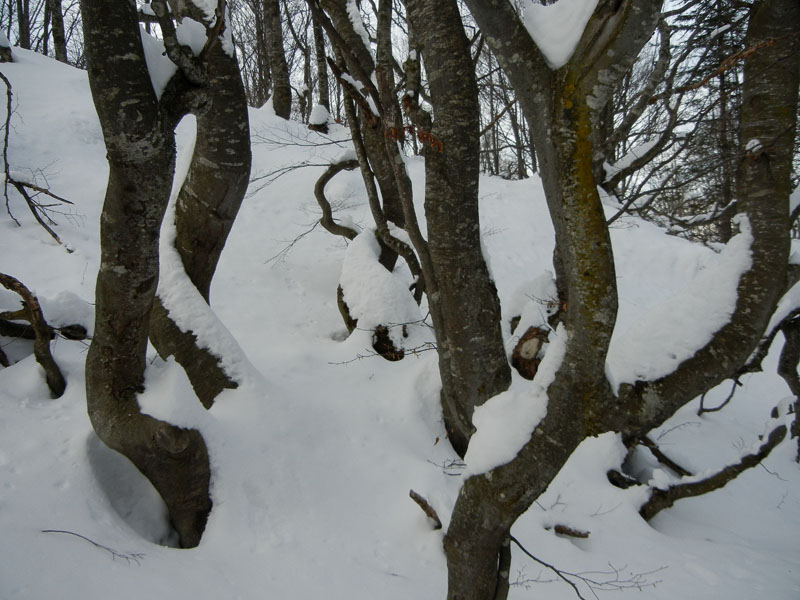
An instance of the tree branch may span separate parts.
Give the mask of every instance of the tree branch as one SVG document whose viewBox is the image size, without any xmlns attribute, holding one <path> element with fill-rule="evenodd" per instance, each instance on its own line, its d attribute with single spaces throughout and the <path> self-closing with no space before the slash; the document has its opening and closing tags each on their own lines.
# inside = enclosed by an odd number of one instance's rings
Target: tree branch
<svg viewBox="0 0 800 600">
<path fill-rule="evenodd" d="M 45 320 L 37 298 L 18 280 L 11 276 L 0 273 L 0 285 L 22 296 L 25 313 L 24 319 L 29 321 L 35 333 L 34 348 L 34 354 L 37 361 L 44 369 L 47 384 L 54 398 L 58 398 L 62 396 L 66 388 L 66 381 L 51 354 L 49 344 L 51 337 L 52 329 Z"/>
<path fill-rule="evenodd" d="M 314 188 L 314 194 L 317 201 L 323 214 L 319 222 L 326 230 L 335 235 L 340 235 L 350 240 L 355 238 L 359 232 L 352 228 L 339 224 L 334 221 L 331 206 L 325 195 L 325 187 L 330 180 L 343 170 L 352 170 L 359 167 L 359 162 L 355 159 L 348 159 L 330 165 L 317 181 Z"/>
<path fill-rule="evenodd" d="M 677 500 L 706 494 L 721 488 L 734 479 L 743 472 L 757 465 L 767 457 L 771 452 L 785 437 L 787 430 L 786 425 L 779 425 L 769 435 L 766 442 L 761 446 L 757 452 L 744 456 L 739 462 L 724 468 L 713 475 L 700 480 L 686 483 L 679 483 L 664 490 L 656 488 L 652 490 L 650 498 L 640 509 L 641 516 L 648 521 L 662 510 L 671 507 Z"/>
</svg>

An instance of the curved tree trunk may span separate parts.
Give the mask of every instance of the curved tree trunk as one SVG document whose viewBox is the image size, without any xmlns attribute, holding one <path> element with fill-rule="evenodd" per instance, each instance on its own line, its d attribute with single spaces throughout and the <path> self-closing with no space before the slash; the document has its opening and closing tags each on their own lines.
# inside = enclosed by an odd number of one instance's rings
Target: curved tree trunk
<svg viewBox="0 0 800 600">
<path fill-rule="evenodd" d="M 158 279 L 158 246 L 159 228 L 171 190 L 175 156 L 174 138 L 155 97 L 144 60 L 134 3 L 111 0 L 85 0 L 81 1 L 90 85 L 106 143 L 110 170 L 101 224 L 101 264 L 96 287 L 96 310 L 95 333 L 85 362 L 88 411 L 94 430 L 107 445 L 128 457 L 151 481 L 164 500 L 184 547 L 197 546 L 211 507 L 209 492 L 210 472 L 208 454 L 203 438 L 197 431 L 179 428 L 140 413 L 137 395 L 143 388 L 149 317 Z"/>
<path fill-rule="evenodd" d="M 760 341 L 785 287 L 790 247 L 789 196 L 791 192 L 791 168 L 800 82 L 800 43 L 796 34 L 800 29 L 800 5 L 794 0 L 764 0 L 753 6 L 745 42 L 747 48 L 758 48 L 745 58 L 739 135 L 740 143 L 736 186 L 739 212 L 745 214 L 753 236 L 751 250 L 752 266 L 739 280 L 736 306 L 729 323 L 716 332 L 710 342 L 682 364 L 672 373 L 656 381 L 621 387 L 620 396 L 632 404 L 626 419 L 615 426 L 632 436 L 639 435 L 663 422 L 687 401 L 736 374 Z"/>
<path fill-rule="evenodd" d="M 197 116 L 197 134 L 189 172 L 177 198 L 176 213 L 176 246 L 188 276 L 205 300 L 209 302 L 210 285 L 219 259 L 247 188 L 251 164 L 249 126 L 246 99 L 237 62 L 216 43 L 207 59 L 208 81 L 205 91 L 208 100 Z M 151 341 L 163 357 L 173 355 L 186 371 L 199 399 L 208 408 L 223 389 L 237 387 L 237 383 L 222 368 L 218 358 L 205 348 L 198 347 L 195 336 L 189 331 L 181 331 L 170 317 L 168 308 L 157 297 L 151 317 Z"/>
</svg>

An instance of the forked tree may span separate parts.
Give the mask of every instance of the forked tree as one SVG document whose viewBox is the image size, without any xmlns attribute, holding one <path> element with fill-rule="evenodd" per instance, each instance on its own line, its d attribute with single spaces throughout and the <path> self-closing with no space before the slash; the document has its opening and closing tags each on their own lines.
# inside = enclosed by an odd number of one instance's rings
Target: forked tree
<svg viewBox="0 0 800 600">
<path fill-rule="evenodd" d="M 207 359 L 205 371 L 187 370 L 207 407 L 221 388 L 236 385 L 207 349 L 198 347 L 192 334 L 175 326 L 167 310 L 152 312 L 159 275 L 159 232 L 173 183 L 176 152 L 174 130 L 183 115 L 197 114 L 198 132 L 194 158 L 176 206 L 177 245 L 187 274 L 206 301 L 214 269 L 246 188 L 250 166 L 249 131 L 243 92 L 232 49 L 225 37 L 225 2 L 220 2 L 215 15 L 205 15 L 192 2 L 172 2 L 172 13 L 163 0 L 151 2 L 162 30 L 167 55 L 179 67 L 160 96 L 154 89 L 146 63 L 134 0 L 85 0 L 81 2 L 90 86 L 103 131 L 109 165 L 109 177 L 101 220 L 101 264 L 97 279 L 95 332 L 86 361 L 87 402 L 90 419 L 99 437 L 110 447 L 127 456 L 152 483 L 166 503 L 172 523 L 184 548 L 198 545 L 211 507 L 209 455 L 200 432 L 181 428 L 141 413 L 136 396 L 143 390 L 148 334 L 158 331 L 160 352 Z M 206 26 L 207 40 L 199 55 L 176 42 L 175 21 L 189 18 Z M 209 376 L 218 378 L 209 386 L 203 384 Z"/>
<path fill-rule="evenodd" d="M 533 131 L 539 166 L 556 237 L 555 266 L 560 304 L 564 309 L 560 317 L 563 356 L 547 389 L 547 411 L 513 459 L 484 473 L 467 478 L 460 491 L 445 539 L 450 600 L 486 600 L 504 597 L 508 589 L 506 563 L 511 525 L 547 487 L 584 438 L 615 431 L 629 444 L 663 422 L 688 401 L 729 377 L 734 377 L 761 339 L 785 286 L 789 251 L 789 191 L 800 69 L 796 34 L 800 27 L 800 5 L 794 0 L 762 0 L 752 7 L 746 46 L 757 49 L 746 56 L 740 124 L 737 193 L 743 227 L 750 230 L 752 265 L 739 279 L 736 306 L 727 323 L 672 372 L 655 380 L 625 383 L 616 394 L 606 377 L 605 361 L 618 310 L 613 254 L 594 169 L 599 117 L 614 89 L 656 27 L 661 0 L 599 1 L 571 58 L 564 64 L 550 67 L 509 0 L 465 0 L 514 88 Z M 769 437 L 773 444 L 786 433 L 782 425 Z"/>
</svg>

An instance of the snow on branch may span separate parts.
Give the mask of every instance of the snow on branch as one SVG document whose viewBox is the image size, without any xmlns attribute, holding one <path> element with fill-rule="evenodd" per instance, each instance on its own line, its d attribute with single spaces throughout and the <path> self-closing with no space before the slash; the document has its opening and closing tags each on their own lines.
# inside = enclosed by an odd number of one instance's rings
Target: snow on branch
<svg viewBox="0 0 800 600">
<path fill-rule="evenodd" d="M 756 452 L 743 456 L 739 462 L 727 466 L 710 476 L 686 478 L 680 482 L 665 489 L 652 488 L 650 499 L 640 508 L 640 514 L 644 519 L 649 521 L 662 510 L 671 507 L 677 500 L 701 495 L 714 491 L 723 487 L 743 472 L 761 463 L 785 437 L 787 432 L 787 427 L 782 424 L 772 430 L 767 439 Z"/>
</svg>

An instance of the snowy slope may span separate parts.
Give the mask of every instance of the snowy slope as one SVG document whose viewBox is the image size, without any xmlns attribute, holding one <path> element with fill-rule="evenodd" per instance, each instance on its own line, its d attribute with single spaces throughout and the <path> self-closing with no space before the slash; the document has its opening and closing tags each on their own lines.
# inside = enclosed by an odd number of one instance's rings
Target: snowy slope
<svg viewBox="0 0 800 600">
<path fill-rule="evenodd" d="M 443 438 L 435 355 L 430 351 L 393 363 L 368 356 L 368 337 L 358 332 L 346 340 L 334 299 L 346 245 L 314 224 L 319 215 L 311 189 L 322 166 L 306 166 L 273 178 L 275 170 L 302 163 L 321 165 L 345 151 L 297 124 L 280 121 L 264 109 L 251 112 L 255 177 L 221 261 L 211 294 L 213 308 L 254 367 L 241 389 L 226 392 L 208 414 L 198 408 L 182 370 L 153 356 L 142 404 L 146 409 L 201 428 L 212 453 L 214 507 L 202 545 L 190 551 L 171 548 L 160 500 L 126 461 L 103 447 L 92 432 L 85 410 L 82 343 L 58 340 L 53 347 L 70 385 L 61 400 L 50 400 L 40 369 L 24 344 L 0 338 L 8 355 L 21 360 L 0 373 L 0 599 L 191 598 L 387 599 L 444 598 L 447 580 L 440 538 L 407 495 L 412 488 L 428 498 L 446 523 L 459 487 L 461 471 Z M 795 446 L 785 441 L 766 462 L 711 496 L 680 502 L 647 525 L 637 515 L 638 491 L 612 488 L 604 472 L 619 465 L 622 449 L 614 435 L 585 441 L 548 491 L 515 526 L 513 534 L 541 559 L 572 572 L 594 572 L 593 578 L 639 581 L 641 598 L 797 598 L 800 594 L 800 468 L 792 460 Z M 98 224 L 106 177 L 105 153 L 84 73 L 19 50 L 17 63 L 1 67 L 14 86 L 15 106 L 10 152 L 13 168 L 41 170 L 55 191 L 75 202 L 56 228 L 70 251 L 54 243 L 15 199 L 10 207 L 23 226 L 0 214 L 0 272 L 15 275 L 39 295 L 47 318 L 56 324 L 89 321 L 98 259 Z M 504 332 L 513 348 L 508 323 L 532 281 L 551 268 L 552 235 L 539 182 L 482 181 L 483 239 L 504 308 Z M 718 255 L 629 218 L 613 230 L 621 292 L 619 337 L 633 331 L 649 310 L 682 293 L 696 273 L 720 268 Z M 696 400 L 653 436 L 677 460 L 696 473 L 732 462 L 757 440 L 772 407 L 789 392 L 774 374 L 773 356 L 764 374 L 750 376 L 725 411 L 696 417 Z M 575 598 L 573 590 L 514 548 L 511 598 Z M 328 187 L 329 198 L 341 208 L 336 214 L 367 228 L 368 212 L 358 173 L 341 173 Z M 673 313 L 664 331 L 684 331 L 703 318 L 701 301 Z M 608 367 L 613 374 L 626 368 L 630 345 L 620 337 Z M 587 539 L 565 538 L 552 533 L 556 523 L 592 532 Z M 423 184 L 423 162 L 413 158 L 408 164 L 420 198 Z M 16 308 L 16 296 L 0 291 L 0 309 Z M 647 475 L 656 466 L 643 454 L 635 466 Z M 182 147 L 192 140 L 190 123 L 178 133 Z M 727 385 L 707 399 L 709 404 L 727 394 Z"/>
</svg>

